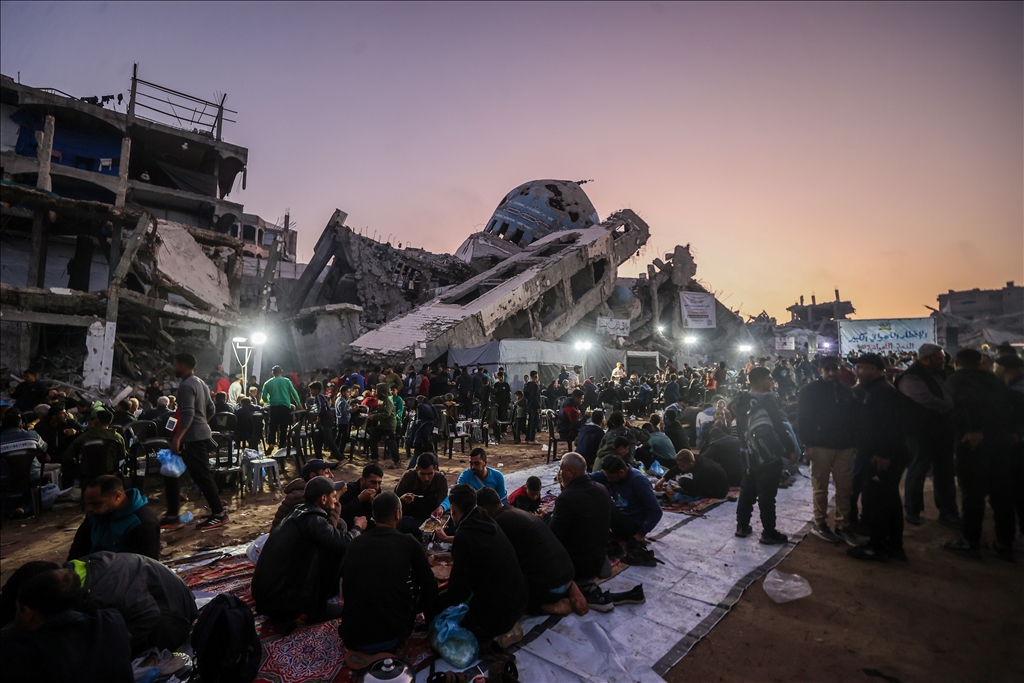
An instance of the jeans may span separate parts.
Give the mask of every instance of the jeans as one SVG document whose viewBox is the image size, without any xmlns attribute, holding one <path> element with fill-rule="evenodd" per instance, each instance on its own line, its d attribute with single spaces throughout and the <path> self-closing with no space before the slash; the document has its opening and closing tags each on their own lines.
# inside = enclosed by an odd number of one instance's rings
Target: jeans
<svg viewBox="0 0 1024 683">
<path fill-rule="evenodd" d="M 514 441 L 516 444 L 520 443 L 523 436 L 527 429 L 527 418 L 525 417 L 515 419 L 513 426 Z"/>
<path fill-rule="evenodd" d="M 834 449 L 815 447 L 808 447 L 805 453 L 810 463 L 810 474 L 812 483 L 814 514 L 814 523 L 819 526 L 827 524 L 828 506 L 828 487 L 830 475 L 835 483 L 835 525 L 838 530 L 844 528 L 850 524 L 849 518 L 850 500 L 852 492 L 853 468 L 855 449 Z"/>
<path fill-rule="evenodd" d="M 1004 546 L 1011 546 L 1014 539 L 1014 508 L 1011 478 L 1010 445 L 1008 439 L 986 434 L 983 441 L 975 448 L 964 442 L 957 443 L 956 450 L 957 473 L 963 498 L 963 538 L 973 547 L 980 547 L 986 495 L 994 515 L 996 538 Z"/>
<path fill-rule="evenodd" d="M 737 524 L 744 526 L 749 526 L 753 511 L 754 502 L 758 504 L 763 533 L 776 532 L 776 499 L 781 473 L 784 467 L 783 459 L 765 465 L 757 471 L 748 473 L 744 476 L 741 493 L 737 505 Z"/>
<path fill-rule="evenodd" d="M 899 486 L 904 470 L 904 465 L 893 459 L 888 468 L 882 472 L 878 472 L 866 479 L 862 495 L 862 521 L 868 526 L 870 533 L 869 545 L 882 552 L 894 552 L 903 548 L 903 537 L 904 521 Z M 874 469 L 874 465 L 868 464 L 867 467 Z"/>
<path fill-rule="evenodd" d="M 206 441 L 183 442 L 180 455 L 193 482 L 199 487 L 209 506 L 211 513 L 220 514 L 224 511 L 214 479 L 208 465 L 209 447 Z M 165 491 L 167 506 L 167 515 L 177 518 L 180 507 L 180 485 L 179 478 L 164 477 Z"/>
<path fill-rule="evenodd" d="M 953 517 L 959 516 L 957 504 L 954 457 L 954 436 L 948 433 L 941 433 L 937 435 L 916 434 L 908 437 L 908 444 L 911 455 L 911 461 L 906 473 L 904 510 L 909 515 L 919 515 L 924 509 L 924 483 L 930 467 L 933 471 L 933 488 L 935 504 L 941 514 Z"/>
<path fill-rule="evenodd" d="M 539 421 L 539 409 L 530 407 L 527 411 L 526 439 L 529 443 L 535 440 Z"/>
<path fill-rule="evenodd" d="M 343 456 L 346 446 L 349 442 L 350 438 L 350 423 L 337 424 L 337 438 L 336 442 L 338 447 L 339 454 Z"/>
<path fill-rule="evenodd" d="M 272 405 L 269 410 L 268 445 L 273 446 L 278 445 L 285 449 L 288 445 L 288 433 L 292 420 L 292 411 L 290 406 L 276 405 Z"/>
</svg>

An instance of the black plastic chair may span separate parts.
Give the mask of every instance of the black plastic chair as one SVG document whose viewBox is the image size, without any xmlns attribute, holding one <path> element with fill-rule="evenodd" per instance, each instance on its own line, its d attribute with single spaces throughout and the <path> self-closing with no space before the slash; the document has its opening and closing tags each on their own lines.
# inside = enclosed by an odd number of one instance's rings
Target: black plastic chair
<svg viewBox="0 0 1024 683">
<path fill-rule="evenodd" d="M 38 482 L 33 484 L 30 478 L 32 466 L 32 460 L 43 454 L 35 450 L 17 450 L 0 455 L 6 475 L 0 479 L 2 494 L 1 500 L 6 500 L 9 495 L 28 495 L 31 501 L 34 519 L 38 522 L 41 512 L 41 490 Z"/>
</svg>

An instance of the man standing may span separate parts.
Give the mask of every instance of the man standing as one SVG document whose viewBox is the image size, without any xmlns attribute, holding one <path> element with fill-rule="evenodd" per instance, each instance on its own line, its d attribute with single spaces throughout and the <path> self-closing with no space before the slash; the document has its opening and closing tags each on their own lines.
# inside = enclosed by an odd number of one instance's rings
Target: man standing
<svg viewBox="0 0 1024 683">
<path fill-rule="evenodd" d="M 343 598 L 342 619 L 339 632 L 347 649 L 369 654 L 395 651 L 412 631 L 416 614 L 423 612 L 430 616 L 437 598 L 437 584 L 420 540 L 398 531 L 397 527 L 403 518 L 401 502 L 393 492 L 382 492 L 372 503 L 375 527 L 352 541 L 345 554 L 342 566 L 342 588 Z"/>
<path fill-rule="evenodd" d="M 379 457 L 378 444 L 383 439 L 385 446 L 385 452 L 391 454 L 393 468 L 399 467 L 399 456 L 396 438 L 397 418 L 397 411 L 395 403 L 391 400 L 390 391 L 387 383 L 377 383 L 376 388 L 378 399 L 378 404 L 372 411 L 368 424 L 368 445 L 372 462 L 376 462 Z"/>
<path fill-rule="evenodd" d="M 192 480 L 200 488 L 212 514 L 202 517 L 197 523 L 196 528 L 203 531 L 220 527 L 228 521 L 228 516 L 219 497 L 218 491 L 208 464 L 211 430 L 207 422 L 207 416 L 213 413 L 210 390 L 206 384 L 194 374 L 196 359 L 192 354 L 182 353 L 174 356 L 173 367 L 174 373 L 181 380 L 177 394 L 179 418 L 171 439 L 170 450 L 180 455 Z M 180 490 L 179 479 L 175 477 L 164 477 L 167 512 L 161 520 L 161 526 L 173 526 L 179 524 Z"/>
<path fill-rule="evenodd" d="M 304 500 L 267 538 L 252 578 L 251 590 L 257 613 L 267 615 L 276 625 L 278 631 L 285 635 L 294 630 L 297 617 L 305 613 L 309 624 L 340 618 L 342 607 L 328 602 L 338 591 L 344 553 L 353 537 L 360 534 L 355 528 L 348 532 L 329 523 L 329 513 L 337 504 L 337 491 L 345 486 L 343 482 L 336 482 L 325 477 L 315 477 L 305 484 Z M 356 529 L 365 529 L 366 518 L 360 516 L 354 520 Z"/>
<path fill-rule="evenodd" d="M 511 389 L 509 384 L 506 380 L 504 371 L 499 370 L 496 376 L 497 380 L 494 384 L 493 389 L 493 400 L 498 410 L 498 420 L 502 423 L 506 423 L 510 421 L 509 408 L 511 403 L 512 395 Z"/>
<path fill-rule="evenodd" d="M 890 558 L 906 561 L 907 557 L 903 547 L 903 518 L 899 488 L 899 484 L 909 458 L 906 446 L 901 413 L 902 400 L 898 391 L 885 378 L 885 362 L 877 354 L 867 353 L 856 359 L 855 368 L 858 380 L 854 395 L 859 404 L 856 434 L 857 452 L 854 469 L 855 487 L 862 492 L 864 521 L 870 530 L 870 538 L 867 544 L 848 549 L 848 554 L 856 559 L 885 561 Z"/>
<path fill-rule="evenodd" d="M 68 561 L 78 559 L 86 555 L 104 550 L 122 553 L 133 553 L 159 560 L 160 546 L 160 527 L 156 516 L 147 505 L 148 499 L 135 488 L 125 490 L 120 479 L 113 475 L 102 475 L 87 486 L 83 494 L 87 514 L 76 533 L 67 557 Z"/>
<path fill-rule="evenodd" d="M 856 404 L 852 390 L 839 381 L 839 360 L 834 357 L 824 357 L 820 364 L 821 378 L 803 387 L 799 394 L 797 423 L 810 465 L 814 511 L 814 526 L 811 532 L 820 539 L 833 543 L 844 541 L 852 547 L 860 543 L 848 526 L 853 482 L 853 469 L 855 453 L 855 432 Z M 830 474 L 835 484 L 835 533 L 828 527 L 828 487 Z"/>
<path fill-rule="evenodd" d="M 273 378 L 264 383 L 262 391 L 262 401 L 269 405 L 269 419 L 267 455 L 270 457 L 278 444 L 283 448 L 287 447 L 289 429 L 291 425 L 291 415 L 293 406 L 301 405 L 301 400 L 292 381 L 283 375 L 283 369 L 276 365 L 272 369 Z"/>
<path fill-rule="evenodd" d="M 340 461 L 344 458 L 334 440 L 334 430 L 336 422 L 336 415 L 328 399 L 323 393 L 323 385 L 318 381 L 314 381 L 308 386 L 313 405 L 313 411 L 315 415 L 315 424 L 317 428 L 312 435 L 315 454 L 318 460 L 322 457 L 323 446 L 326 445 L 333 459 Z"/>
<path fill-rule="evenodd" d="M 337 395 L 335 399 L 334 408 L 335 416 L 337 424 L 338 435 L 337 444 L 340 457 L 339 460 L 344 458 L 344 450 L 349 441 L 351 429 L 352 410 L 349 404 L 349 395 L 350 387 L 344 385 L 338 388 Z"/>
<path fill-rule="evenodd" d="M 736 397 L 729 408 L 736 417 L 741 442 L 745 447 L 746 472 L 737 506 L 737 537 L 744 538 L 752 533 L 750 522 L 755 501 L 758 505 L 762 527 L 760 543 L 770 545 L 785 544 L 789 539 L 776 529 L 776 508 L 775 501 L 784 464 L 783 459 L 788 456 L 791 462 L 795 461 L 797 448 L 784 424 L 783 417 L 773 393 L 774 380 L 768 368 L 759 366 L 752 369 L 748 377 L 750 390 Z"/>
<path fill-rule="evenodd" d="M 911 460 L 906 473 L 904 510 L 906 522 L 921 525 L 921 513 L 924 509 L 924 483 L 930 468 L 933 473 L 933 490 L 940 523 L 956 528 L 962 527 L 957 505 L 954 458 L 954 438 L 952 424 L 953 400 L 946 387 L 944 373 L 945 355 L 941 347 L 927 342 L 919 348 L 918 359 L 894 382 L 897 389 L 910 400 L 905 401 L 907 437 Z"/>
<path fill-rule="evenodd" d="M 1020 427 L 1020 415 L 1013 415 L 1014 398 L 1009 387 L 992 373 L 981 369 L 982 353 L 972 349 L 960 349 L 955 358 L 956 372 L 950 376 L 947 385 L 954 401 L 954 417 L 957 473 L 963 498 L 963 525 L 962 538 L 942 544 L 949 550 L 965 552 L 972 558 L 979 559 L 986 496 L 993 511 L 997 541 L 991 547 L 1004 559 L 1012 560 L 1015 527 L 1013 502 L 1011 465 L 1012 433 Z"/>
<path fill-rule="evenodd" d="M 570 448 L 573 441 L 577 438 L 584 419 L 581 411 L 584 395 L 583 391 L 575 389 L 571 396 L 566 398 L 559 409 L 556 421 L 556 426 L 560 439 L 566 441 Z"/>
<path fill-rule="evenodd" d="M 533 445 L 537 445 L 536 436 L 539 420 L 539 414 L 541 402 L 541 398 L 539 382 L 539 376 L 537 371 L 531 371 L 529 380 L 524 386 L 524 394 L 527 404 L 526 442 Z"/>
</svg>

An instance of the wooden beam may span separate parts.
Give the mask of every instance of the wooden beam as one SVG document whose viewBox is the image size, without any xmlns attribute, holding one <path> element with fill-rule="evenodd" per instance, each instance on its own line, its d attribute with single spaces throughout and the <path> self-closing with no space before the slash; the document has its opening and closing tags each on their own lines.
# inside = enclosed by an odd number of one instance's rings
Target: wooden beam
<svg viewBox="0 0 1024 683">
<path fill-rule="evenodd" d="M 93 316 L 81 316 L 6 309 L 0 309 L 0 320 L 7 322 L 32 323 L 52 325 L 64 325 L 78 327 L 88 327 L 94 323 L 101 322 L 100 318 Z"/>
</svg>

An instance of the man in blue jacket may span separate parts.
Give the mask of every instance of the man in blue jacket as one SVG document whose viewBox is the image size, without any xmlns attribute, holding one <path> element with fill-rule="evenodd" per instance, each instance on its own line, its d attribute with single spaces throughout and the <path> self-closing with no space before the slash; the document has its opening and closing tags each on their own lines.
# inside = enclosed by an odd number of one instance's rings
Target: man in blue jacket
<svg viewBox="0 0 1024 683">
<path fill-rule="evenodd" d="M 663 512 L 649 480 L 637 470 L 627 466 L 621 457 L 609 456 L 603 459 L 601 472 L 589 474 L 590 478 L 608 487 L 613 503 L 610 526 L 613 535 L 620 540 L 634 539 L 641 542 L 645 541 L 646 537 L 661 519 Z"/>
<path fill-rule="evenodd" d="M 147 505 L 148 499 L 135 488 L 125 490 L 119 478 L 113 475 L 103 475 L 92 481 L 83 492 L 87 513 L 72 542 L 67 561 L 78 559 L 89 554 L 106 550 L 121 553 L 133 553 L 159 560 L 160 546 L 160 527 L 156 515 Z"/>
</svg>

